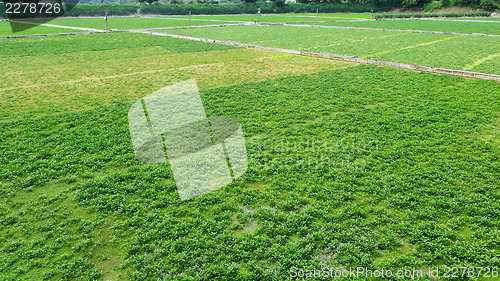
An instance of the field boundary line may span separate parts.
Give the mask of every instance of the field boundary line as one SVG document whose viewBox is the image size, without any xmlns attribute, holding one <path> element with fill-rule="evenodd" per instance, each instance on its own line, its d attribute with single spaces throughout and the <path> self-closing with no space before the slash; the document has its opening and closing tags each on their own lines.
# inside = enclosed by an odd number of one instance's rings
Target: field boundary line
<svg viewBox="0 0 500 281">
<path fill-rule="evenodd" d="M 404 69 L 421 71 L 442 74 L 487 80 L 491 80 L 500 82 L 500 75 L 452 69 L 436 67 L 402 63 L 378 60 L 366 58 L 360 58 L 356 56 L 350 56 L 327 53 L 321 53 L 295 50 L 273 47 L 267 47 L 258 45 L 241 43 L 239 42 L 207 38 L 202 38 L 193 36 L 183 35 L 164 33 L 152 32 L 144 30 L 130 30 L 130 32 L 161 36 L 198 41 L 203 42 L 208 42 L 234 46 L 241 47 L 258 49 L 262 50 L 279 52 L 303 56 L 313 57 L 336 60 L 350 62 L 391 67 Z"/>
<path fill-rule="evenodd" d="M 299 27 L 312 27 L 323 28 L 342 29 L 365 30 L 380 31 L 401 32 L 422 33 L 441 34 L 454 35 L 477 36 L 496 37 L 500 37 L 500 35 L 493 34 L 475 33 L 465 33 L 449 32 L 437 31 L 419 30 L 397 29 L 370 28 L 362 27 L 357 27 L 337 26 L 333 26 L 311 25 L 304 25 L 290 24 L 286 23 L 282 25 L 288 26 Z M 260 24 L 266 24 L 265 22 Z"/>
</svg>

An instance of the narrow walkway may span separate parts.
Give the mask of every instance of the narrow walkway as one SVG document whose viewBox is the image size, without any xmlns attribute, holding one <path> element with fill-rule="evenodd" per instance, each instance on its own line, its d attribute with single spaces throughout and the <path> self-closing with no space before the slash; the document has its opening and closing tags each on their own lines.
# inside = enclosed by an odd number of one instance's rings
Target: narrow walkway
<svg viewBox="0 0 500 281">
<path fill-rule="evenodd" d="M 372 59 L 360 58 L 353 56 L 348 56 L 336 54 L 324 53 L 319 53 L 303 51 L 263 46 L 251 44 L 246 44 L 233 41 L 229 41 L 183 35 L 154 32 L 143 30 L 130 30 L 130 32 L 177 38 L 205 42 L 209 42 L 228 45 L 265 50 L 304 56 L 344 61 L 351 62 L 374 65 L 386 66 L 405 69 L 422 71 L 441 74 L 445 74 L 487 80 L 500 81 L 500 75 L 475 72 L 427 66 L 392 62 Z"/>
<path fill-rule="evenodd" d="M 474 36 L 500 37 L 500 35 L 491 34 L 477 33 L 466 33 L 448 32 L 436 31 L 416 30 L 394 29 L 373 28 L 359 27 L 334 26 L 315 25 L 295 24 L 290 24 L 286 23 L 282 25 L 300 27 L 314 27 L 321 28 L 344 29 L 363 30 L 384 31 L 401 32 L 422 33 L 445 34 L 457 35 Z M 266 23 L 262 23 L 260 24 L 264 24 Z"/>
<path fill-rule="evenodd" d="M 497 20 L 474 20 L 460 19 L 456 19 L 436 18 L 394 18 L 392 19 L 377 19 L 380 20 L 421 20 L 436 21 L 440 21 L 459 22 L 473 22 L 492 23 L 500 23 L 500 20 L 496 21 Z"/>
</svg>

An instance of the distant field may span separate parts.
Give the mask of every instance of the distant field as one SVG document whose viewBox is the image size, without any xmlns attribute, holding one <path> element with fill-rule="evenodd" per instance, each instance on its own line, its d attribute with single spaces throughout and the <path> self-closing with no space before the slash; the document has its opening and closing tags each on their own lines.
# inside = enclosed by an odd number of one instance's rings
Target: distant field
<svg viewBox="0 0 500 281">
<path fill-rule="evenodd" d="M 316 21 L 316 14 L 263 14 L 260 18 L 260 22 L 282 22 L 305 21 Z M 250 15 L 195 15 L 191 17 L 192 19 L 219 20 L 238 21 L 251 22 L 258 19 L 258 16 L 254 14 Z M 318 14 L 318 20 L 334 20 L 357 19 L 371 19 L 371 14 Z M 187 18 L 189 17 L 183 16 L 175 16 L 175 18 Z"/>
<path fill-rule="evenodd" d="M 451 32 L 464 33 L 479 33 L 500 35 L 500 24 L 495 22 L 494 23 L 480 22 L 441 21 L 418 20 L 379 20 L 375 21 L 359 21 L 347 22 L 317 23 L 317 25 L 336 26 L 362 27 L 373 28 L 396 29 L 419 30 Z"/>
<path fill-rule="evenodd" d="M 23 25 L 30 28 L 19 32 L 13 33 L 11 27 L 10 23 L 5 21 L 0 21 L 0 37 L 5 36 L 27 35 L 38 34 L 46 34 L 61 33 L 80 32 L 77 30 L 65 29 L 53 27 L 37 26 L 32 25 L 28 24 L 17 24 L 21 26 Z"/>
<path fill-rule="evenodd" d="M 150 18 L 126 17 L 110 17 L 108 20 L 108 29 L 131 29 L 152 28 L 161 27 L 184 26 L 188 26 L 189 22 L 187 19 L 180 19 Z M 52 20 L 48 24 L 77 27 L 81 27 L 105 30 L 105 20 L 100 16 L 99 18 L 64 18 Z M 227 22 L 219 22 L 203 21 L 191 20 L 191 25 L 202 25 L 221 24 Z M 33 22 L 39 22 L 36 20 L 30 20 Z"/>
<path fill-rule="evenodd" d="M 488 21 L 500 21 L 500 17 L 489 17 L 487 18 L 458 18 L 442 19 L 439 20 L 443 20 L 458 21 L 469 20 L 474 20 L 479 21 L 483 20 Z"/>
<path fill-rule="evenodd" d="M 146 28 L 169 27 L 195 25 L 207 25 L 222 24 L 242 22 L 251 22 L 258 19 L 256 15 L 230 15 L 222 16 L 192 16 L 190 23 L 189 18 L 185 16 L 171 16 L 137 17 L 108 17 L 108 29 L 137 29 Z M 48 24 L 66 26 L 90 28 L 104 30 L 105 26 L 105 20 L 101 17 L 96 18 L 61 18 L 50 21 Z M 261 22 L 308 21 L 314 21 L 316 16 L 310 17 L 305 15 L 261 15 Z M 332 16 L 325 13 L 323 20 L 335 20 L 333 17 L 326 18 L 326 16 Z M 33 19 L 24 21 L 36 22 L 40 22 L 40 20 Z M 359 17 L 364 16 L 363 14 L 354 14 Z M 348 16 L 348 14 L 339 14 L 337 15 Z"/>
<path fill-rule="evenodd" d="M 171 33 L 183 34 L 248 43 L 258 44 L 266 46 L 287 48 L 298 50 L 333 53 L 399 62 L 477 71 L 482 72 L 500 74 L 500 38 L 494 37 L 468 36 L 398 32 L 391 32 L 364 30 L 329 29 L 323 28 L 282 26 L 237 26 L 239 27 L 209 28 L 201 30 L 185 30 L 167 31 Z"/>
</svg>

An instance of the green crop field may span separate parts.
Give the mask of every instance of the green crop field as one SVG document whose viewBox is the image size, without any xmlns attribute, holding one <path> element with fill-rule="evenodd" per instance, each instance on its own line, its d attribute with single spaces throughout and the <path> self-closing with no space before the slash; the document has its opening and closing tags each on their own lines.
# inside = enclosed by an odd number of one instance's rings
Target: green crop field
<svg viewBox="0 0 500 281">
<path fill-rule="evenodd" d="M 405 63 L 410 63 L 440 67 L 469 70 L 488 73 L 500 74 L 500 38 L 496 37 L 469 36 L 400 32 L 395 32 L 364 30 L 354 30 L 284 26 L 236 26 L 236 27 L 165 31 L 169 33 L 185 34 L 216 39 L 231 40 L 239 42 L 256 44 L 265 46 L 286 48 L 290 49 L 308 51 L 333 53 Z"/>
<path fill-rule="evenodd" d="M 316 21 L 316 14 L 282 14 L 278 15 L 272 14 L 262 14 L 260 18 L 260 22 L 283 22 L 306 21 Z M 232 21 L 251 22 L 258 19 L 258 15 L 195 15 L 191 16 L 192 19 L 209 20 L 223 20 Z M 371 19 L 371 14 L 318 14 L 318 20 L 325 21 L 341 20 L 352 19 Z M 176 16 L 168 18 L 180 18 L 187 19 L 190 17 L 184 16 Z"/>
<path fill-rule="evenodd" d="M 449 21 L 442 21 L 418 20 L 378 20 L 376 21 L 364 21 L 321 23 L 317 24 L 324 25 L 359 27 L 373 28 L 394 29 L 417 30 L 451 32 L 464 33 L 479 33 L 500 35 L 500 24 L 493 22 L 490 23 L 486 22 L 471 22 Z"/>
<path fill-rule="evenodd" d="M 0 280 L 377 280 L 435 280 L 499 280 L 500 251 L 500 82 L 360 64 L 130 32 L 103 33 L 6 39 L 0 42 Z M 171 164 L 146 164 L 136 159 L 129 129 L 129 110 L 134 102 L 164 87 L 195 78 L 207 116 L 232 116 L 241 122 L 248 159 L 247 172 L 226 187 L 181 202 Z M 279 47 L 466 69 L 499 74 L 499 38 L 488 37 L 281 26 L 245 26 L 175 30 L 179 33 Z M 336 273 L 358 267 L 374 272 L 391 270 L 395 275 L 387 277 L 352 276 L 305 278 L 307 274 L 325 273 L 324 268 Z M 145 28 L 185 21 L 123 17 L 113 24 Z M 80 18 L 50 21 L 55 24 L 94 28 L 99 20 Z M 51 28 L 36 27 L 25 32 L 50 32 Z M 428 277 L 429 270 L 440 272 L 438 277 Z"/>
</svg>

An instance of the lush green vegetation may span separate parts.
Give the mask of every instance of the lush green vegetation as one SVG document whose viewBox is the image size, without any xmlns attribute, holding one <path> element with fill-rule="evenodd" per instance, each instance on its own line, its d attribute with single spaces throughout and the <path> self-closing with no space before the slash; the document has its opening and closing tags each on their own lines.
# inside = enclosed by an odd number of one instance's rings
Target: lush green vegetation
<svg viewBox="0 0 500 281">
<path fill-rule="evenodd" d="M 304 14 L 282 14 L 278 15 L 274 14 L 262 14 L 260 18 L 260 22 L 283 22 L 306 21 L 316 21 L 316 14 Z M 207 20 L 235 21 L 238 22 L 251 22 L 258 19 L 258 15 L 253 14 L 251 15 L 212 15 L 208 16 L 204 15 L 195 15 L 191 17 L 192 19 Z M 318 20 L 325 21 L 329 21 L 351 19 L 370 19 L 372 14 L 318 14 Z M 189 18 L 186 16 L 175 16 L 175 18 Z"/>
<path fill-rule="evenodd" d="M 493 22 L 490 23 L 486 22 L 476 22 L 446 21 L 442 21 L 436 22 L 424 20 L 385 20 L 381 21 L 363 21 L 347 22 L 317 23 L 320 25 L 346 26 L 355 27 L 380 28 L 389 29 L 419 30 L 436 31 L 466 33 L 474 33 L 493 34 L 500 35 L 500 24 Z"/>
<path fill-rule="evenodd" d="M 135 160 L 128 134 L 127 119 L 128 103 L 74 113 L 4 122 L 0 126 L 2 162 L 0 272 L 4 279 L 71 279 L 116 278 L 121 274 L 135 280 L 178 279 L 213 280 L 272 279 L 289 280 L 290 267 L 363 266 L 374 268 L 423 268 L 451 266 L 499 266 L 499 156 L 500 100 L 497 83 L 368 66 L 358 66 L 343 70 L 212 89 L 201 92 L 207 114 L 234 116 L 241 120 L 246 134 L 250 165 L 243 178 L 223 189 L 186 202 L 179 201 L 169 166 L 140 164 Z"/>
<path fill-rule="evenodd" d="M 365 30 L 354 30 L 283 26 L 237 26 L 224 28 L 210 28 L 194 30 L 177 30 L 168 32 L 173 33 L 190 34 L 190 35 L 249 43 L 307 51 L 324 52 L 385 60 L 390 61 L 477 71 L 482 72 L 500 74 L 500 59 L 498 47 L 500 43 L 500 38 L 494 37 L 470 36 L 400 32 L 392 32 Z"/>
<path fill-rule="evenodd" d="M 320 59 L 126 32 L 0 40 L 0 140 L 0 280 L 290 280 L 291 267 L 307 269 L 365 267 L 372 269 L 430 269 L 460 266 L 500 267 L 500 91 L 497 82 Z M 250 167 L 241 178 L 220 190 L 186 201 L 180 201 L 169 164 L 143 164 L 134 157 L 128 126 L 128 111 L 132 103 L 158 89 L 196 77 L 207 116 L 234 116 L 242 122 Z M 345 54 L 498 73 L 498 38 L 279 26 L 243 26 L 178 31 L 204 37 L 214 37 L 271 46 Z M 125 19 L 120 24 L 152 26 L 157 19 Z M 80 25 L 99 24 L 96 19 L 57 19 Z M 496 280 L 464 277 L 458 280 Z M 367 280 L 361 277 L 338 280 Z"/>
</svg>

